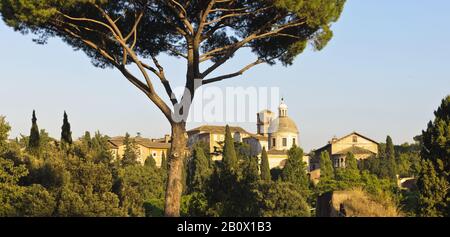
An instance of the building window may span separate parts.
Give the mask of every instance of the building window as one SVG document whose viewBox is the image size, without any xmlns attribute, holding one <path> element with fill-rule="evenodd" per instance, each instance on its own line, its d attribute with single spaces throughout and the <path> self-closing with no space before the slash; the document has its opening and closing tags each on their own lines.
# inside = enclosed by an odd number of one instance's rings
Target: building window
<svg viewBox="0 0 450 237">
<path fill-rule="evenodd" d="M 357 143 L 358 141 L 357 137 L 358 138 L 357 136 L 353 136 L 353 143 Z"/>
<path fill-rule="evenodd" d="M 293 145 L 296 145 L 296 140 L 297 139 L 293 138 Z"/>
<path fill-rule="evenodd" d="M 241 134 L 239 132 L 235 132 L 234 134 L 234 138 L 235 142 L 240 142 L 241 140 Z"/>
<path fill-rule="evenodd" d="M 276 138 L 273 138 L 272 142 L 272 146 L 275 147 L 276 145 Z"/>
<path fill-rule="evenodd" d="M 283 138 L 282 141 L 283 147 L 286 147 L 287 145 L 287 138 Z"/>
</svg>

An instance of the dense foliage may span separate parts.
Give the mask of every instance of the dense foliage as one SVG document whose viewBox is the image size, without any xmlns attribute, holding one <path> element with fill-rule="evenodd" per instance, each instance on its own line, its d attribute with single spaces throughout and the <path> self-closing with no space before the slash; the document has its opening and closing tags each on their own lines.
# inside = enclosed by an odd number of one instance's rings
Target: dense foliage
<svg viewBox="0 0 450 237">
<path fill-rule="evenodd" d="M 450 148 L 450 95 L 442 100 L 441 106 L 434 113 L 435 117 L 434 121 L 429 122 L 426 130 L 422 132 L 422 147 L 421 151 L 422 163 L 422 168 L 419 174 L 418 184 L 419 192 L 418 214 L 422 216 L 450 216 Z"/>
<path fill-rule="evenodd" d="M 347 191 L 359 193 L 364 203 L 372 203 L 372 209 L 360 210 L 364 205 L 349 201 L 355 213 L 384 213 L 374 209 L 378 205 L 389 207 L 390 213 L 411 216 L 448 216 L 449 196 L 448 174 L 449 108 L 450 97 L 446 97 L 435 114 L 436 118 L 421 135 L 415 138 L 416 144 L 393 145 L 392 139 L 388 136 L 385 144 L 380 144 L 379 156 L 359 161 L 350 153 L 346 154 L 346 168 L 334 168 L 327 152 L 320 153 L 321 178 L 318 183 L 311 182 L 308 176 L 302 148 L 294 146 L 288 152 L 288 159 L 284 167 L 268 170 L 268 158 L 265 148 L 261 157 L 252 156 L 248 145 L 234 140 L 227 126 L 222 152 L 224 162 L 212 160 L 209 145 L 201 142 L 194 145 L 184 167 L 181 214 L 185 216 L 312 216 L 318 195 L 334 191 Z M 161 216 L 164 212 L 165 184 L 167 180 L 167 167 L 158 168 L 154 159 L 150 156 L 143 165 L 137 161 L 136 148 L 133 139 L 127 134 L 124 141 L 125 149 L 123 157 L 114 159 L 109 149 L 108 138 L 98 132 L 92 137 L 89 132 L 71 144 L 50 138 L 44 130 L 39 130 L 39 145 L 30 150 L 30 137 L 26 136 L 13 140 L 7 139 L 11 128 L 4 117 L 0 117 L 0 216 Z M 417 187 L 406 189 L 399 187 L 398 179 L 391 176 L 418 178 Z M 37 120 L 33 112 L 32 131 L 37 127 Z M 390 165 L 395 166 L 395 171 L 385 169 Z"/>
<path fill-rule="evenodd" d="M 231 131 L 227 127 L 223 149 L 223 162 L 213 161 L 209 167 L 205 153 L 209 153 L 209 148 L 202 145 L 195 147 L 191 169 L 197 169 L 191 171 L 193 177 L 201 177 L 203 189 L 193 189 L 186 194 L 190 199 L 188 215 L 193 216 L 310 216 L 310 206 L 307 199 L 310 194 L 309 183 L 306 173 L 306 167 L 302 160 L 303 152 L 299 147 L 293 147 L 289 152 L 290 163 L 283 171 L 283 180 L 277 181 L 271 181 L 267 154 L 264 149 L 260 162 L 258 158 L 250 155 L 248 146 L 232 139 Z M 201 169 L 195 167 L 202 167 Z"/>
<path fill-rule="evenodd" d="M 5 24 L 22 33 L 32 33 L 39 37 L 34 41 L 44 44 L 49 37 L 57 37 L 76 50 L 83 51 L 96 67 L 111 67 L 120 71 L 123 77 L 143 93 L 162 113 L 171 124 L 172 132 L 172 142 L 171 153 L 168 157 L 168 177 L 165 206 L 166 216 L 179 216 L 183 183 L 182 171 L 186 163 L 179 154 L 183 153 L 187 142 L 184 136 L 188 115 L 196 91 L 200 86 L 239 76 L 256 65 L 280 63 L 287 66 L 310 45 L 316 50 L 322 50 L 333 37 L 331 25 L 338 20 L 345 5 L 345 0 L 236 0 L 231 1 L 203 0 L 196 1 L 184 0 L 88 0 L 0 0 L 0 14 Z M 185 59 L 186 73 L 183 95 L 179 98 L 173 93 L 172 82 L 166 76 L 164 66 L 159 63 L 158 58 L 159 54 L 163 54 Z M 235 56 L 240 49 L 249 49 L 254 58 L 236 72 L 213 76 L 218 69 Z M 155 90 L 154 83 L 161 83 L 170 102 L 164 100 L 161 94 Z M 139 70 L 131 70 L 133 66 Z M 31 136 L 31 142 L 36 141 Z"/>
<path fill-rule="evenodd" d="M 154 158 L 150 156 L 142 166 L 137 160 L 135 141 L 127 134 L 124 139 L 125 151 L 120 160 L 114 159 L 109 149 L 108 138 L 98 132 L 92 137 L 89 132 L 71 144 L 67 142 L 59 142 L 49 137 L 44 129 L 39 132 L 40 141 L 37 149 L 32 152 L 28 149 L 29 145 L 29 137 L 24 136 L 16 140 L 8 140 L 9 126 L 4 117 L 0 118 L 0 205 L 0 216 L 163 216 L 166 175 L 168 170 L 163 167 L 157 168 Z M 283 173 L 283 179 L 277 182 L 270 180 L 270 174 L 264 180 L 261 176 L 258 157 L 249 156 L 249 147 L 232 139 L 227 139 L 224 144 L 223 157 L 233 162 L 228 163 L 211 160 L 209 148 L 206 144 L 198 143 L 192 149 L 192 155 L 187 161 L 185 175 L 185 186 L 181 210 L 181 215 L 200 216 L 310 216 L 310 208 L 307 197 L 310 193 L 308 180 L 305 167 L 301 159 L 303 152 L 298 146 L 291 149 L 288 154 L 292 160 Z M 226 137 L 231 138 L 231 130 L 227 129 Z M 33 119 L 32 127 L 38 125 Z"/>
<path fill-rule="evenodd" d="M 36 149 L 29 150 L 29 137 L 25 137 L 15 140 L 7 140 L 10 127 L 2 116 L 0 122 L 0 216 L 136 216 L 153 215 L 153 213 L 145 210 L 144 202 L 150 202 L 164 199 L 164 173 L 154 166 L 143 166 L 139 164 L 115 162 L 109 149 L 106 137 L 97 132 L 93 138 L 88 133 L 77 141 L 63 146 L 47 136 L 44 130 L 39 131 L 39 143 Z M 35 115 L 33 115 L 33 128 L 36 124 Z"/>
</svg>

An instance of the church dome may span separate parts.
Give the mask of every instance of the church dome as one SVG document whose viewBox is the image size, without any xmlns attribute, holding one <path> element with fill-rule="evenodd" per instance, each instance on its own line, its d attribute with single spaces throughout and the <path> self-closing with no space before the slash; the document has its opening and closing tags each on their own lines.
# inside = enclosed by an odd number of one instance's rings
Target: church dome
<svg viewBox="0 0 450 237">
<path fill-rule="evenodd" d="M 290 118 L 286 116 L 284 117 L 279 117 L 276 119 L 272 120 L 272 121 L 267 132 L 271 134 L 278 133 L 282 133 L 280 132 L 287 133 L 294 133 L 298 134 L 299 132 L 295 122 Z"/>
<path fill-rule="evenodd" d="M 299 132 L 296 124 L 287 114 L 288 110 L 288 106 L 284 102 L 283 98 L 279 107 L 279 114 L 278 118 L 270 121 L 269 126 L 267 130 L 269 137 L 269 150 L 285 150 L 285 151 L 298 144 L 299 138 L 298 140 Z"/>
<path fill-rule="evenodd" d="M 289 118 L 287 114 L 288 107 L 284 102 L 284 101 L 283 97 L 279 106 L 279 117 L 271 121 L 268 131 L 269 134 L 280 133 L 294 133 L 298 134 L 299 132 L 295 122 L 290 118 Z"/>
</svg>

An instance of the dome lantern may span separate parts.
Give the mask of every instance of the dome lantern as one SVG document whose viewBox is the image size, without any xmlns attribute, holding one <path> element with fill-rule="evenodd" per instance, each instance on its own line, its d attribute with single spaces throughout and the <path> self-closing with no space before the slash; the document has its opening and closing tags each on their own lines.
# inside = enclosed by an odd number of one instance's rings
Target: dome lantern
<svg viewBox="0 0 450 237">
<path fill-rule="evenodd" d="M 281 103 L 279 107 L 279 117 L 287 117 L 287 113 L 288 107 L 284 102 L 284 98 L 282 98 L 281 101 Z"/>
</svg>

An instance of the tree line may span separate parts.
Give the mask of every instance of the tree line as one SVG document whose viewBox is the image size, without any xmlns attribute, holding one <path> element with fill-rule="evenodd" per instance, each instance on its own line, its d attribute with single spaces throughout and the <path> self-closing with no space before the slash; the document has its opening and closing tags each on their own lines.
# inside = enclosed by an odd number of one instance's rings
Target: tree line
<svg viewBox="0 0 450 237">
<path fill-rule="evenodd" d="M 90 58 L 94 66 L 102 68 L 110 67 L 116 69 L 160 110 L 171 126 L 172 148 L 168 157 L 169 167 L 165 206 L 166 216 L 179 216 L 182 190 L 181 171 L 185 162 L 181 156 L 187 144 L 185 137 L 187 118 L 196 92 L 201 86 L 237 77 L 254 67 L 263 64 L 272 65 L 279 63 L 285 66 L 292 65 L 296 56 L 302 54 L 309 45 L 316 50 L 322 50 L 333 37 L 332 24 L 338 21 L 345 4 L 345 0 L 305 0 L 218 1 L 214 0 L 200 1 L 181 0 L 175 1 L 136 0 L 108 1 L 1 0 L 0 5 L 0 14 L 6 25 L 24 34 L 31 33 L 38 37 L 35 42 L 43 44 L 51 37 L 59 38 L 73 49 L 82 51 Z M 159 62 L 158 57 L 163 54 L 181 59 L 186 66 L 183 95 L 178 99 L 173 92 L 173 78 L 166 77 L 166 67 Z M 249 49 L 254 58 L 241 66 L 240 70 L 217 75 L 213 74 L 236 55 L 240 49 Z M 162 94 L 155 89 L 155 83 L 161 83 L 165 90 Z M 137 67 L 139 71 L 133 72 L 132 67 Z"/>
<path fill-rule="evenodd" d="M 0 216 L 162 216 L 164 212 L 164 199 L 168 168 L 168 161 L 163 154 L 161 166 L 157 167 L 153 157 L 148 157 L 143 165 L 137 161 L 136 144 L 127 132 L 124 140 L 125 147 L 123 156 L 115 160 L 108 143 L 109 137 L 97 132 L 92 136 L 88 131 L 75 142 L 72 138 L 71 126 L 65 111 L 61 131 L 61 139 L 57 140 L 50 137 L 44 129 L 39 129 L 35 111 L 32 112 L 30 135 L 11 140 L 7 138 L 11 128 L 4 117 L 0 117 Z M 181 213 L 186 216 L 310 216 L 310 207 L 306 199 L 310 191 L 305 165 L 302 161 L 303 151 L 296 146 L 289 151 L 289 160 L 278 181 L 272 181 L 266 152 L 264 151 L 261 173 L 257 157 L 249 156 L 249 147 L 245 144 L 235 142 L 227 125 L 223 153 L 223 161 L 212 161 L 205 144 L 199 143 L 192 148 L 192 155 L 186 159 L 182 175 L 183 191 Z"/>
<path fill-rule="evenodd" d="M 22 136 L 13 140 L 8 140 L 8 134 L 11 128 L 4 117 L 0 117 L 0 216 L 55 216 L 59 217 L 72 216 L 145 216 L 160 215 L 154 207 L 164 199 L 164 185 L 166 181 L 167 173 L 164 169 L 157 168 L 155 161 L 149 158 L 144 166 L 137 162 L 132 139 L 125 141 L 127 148 L 124 155 L 121 159 L 114 159 L 108 143 L 108 137 L 97 131 L 93 136 L 87 131 L 78 141 L 73 141 L 66 112 L 64 116 L 61 137 L 59 141 L 50 137 L 44 129 L 39 130 L 36 115 L 33 110 L 31 131 L 29 136 Z"/>
<path fill-rule="evenodd" d="M 385 143 L 380 143 L 378 156 L 358 161 L 352 153 L 346 154 L 346 168 L 334 168 L 329 154 L 325 152 L 320 153 L 320 182 L 313 183 L 308 174 L 306 165 L 303 161 L 303 150 L 295 145 L 288 152 L 288 158 L 283 168 L 270 169 L 267 152 L 264 148 L 260 157 L 252 156 L 249 145 L 234 140 L 227 125 L 225 132 L 221 161 L 212 160 L 208 144 L 200 142 L 194 145 L 183 163 L 182 176 L 182 192 L 180 214 L 184 216 L 252 216 L 270 217 L 275 216 L 315 216 L 317 197 L 329 192 L 359 188 L 372 200 L 386 207 L 396 208 L 400 216 L 449 216 L 449 179 L 448 175 L 450 112 L 450 96 L 447 96 L 435 113 L 435 118 L 419 136 L 415 137 L 416 143 L 396 146 L 388 135 Z M 114 159 L 108 143 L 108 137 L 97 131 L 93 136 L 87 131 L 79 140 L 73 140 L 67 113 L 64 114 L 60 140 L 52 139 L 44 129 L 39 130 L 36 114 L 33 110 L 30 134 L 13 140 L 7 139 L 11 128 L 4 117 L 0 117 L 0 216 L 163 216 L 168 167 L 167 159 L 163 156 L 161 166 L 157 167 L 153 157 L 148 157 L 143 165 L 137 161 L 136 144 L 133 138 L 127 133 L 124 140 L 125 151 L 122 157 Z M 397 186 L 397 176 L 417 178 L 417 184 L 413 189 L 404 190 Z"/>
</svg>

